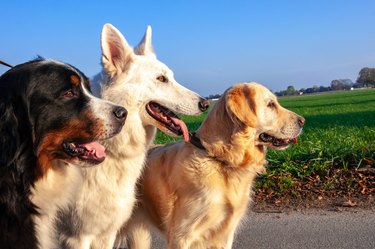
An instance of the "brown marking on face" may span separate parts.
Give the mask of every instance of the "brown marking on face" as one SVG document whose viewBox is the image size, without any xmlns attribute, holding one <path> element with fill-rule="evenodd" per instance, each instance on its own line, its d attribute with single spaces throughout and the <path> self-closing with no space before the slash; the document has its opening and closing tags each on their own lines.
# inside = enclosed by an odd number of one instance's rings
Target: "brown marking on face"
<svg viewBox="0 0 375 249">
<path fill-rule="evenodd" d="M 92 114 L 86 112 L 86 115 L 82 115 L 82 119 L 73 119 L 61 128 L 44 134 L 43 138 L 39 144 L 37 151 L 37 160 L 36 175 L 37 179 L 42 178 L 46 174 L 48 170 L 52 168 L 52 162 L 58 159 L 63 160 L 68 162 L 75 160 L 63 151 L 62 146 L 63 142 L 68 141 L 76 140 L 78 139 L 84 141 L 93 141 L 102 137 L 105 133 L 105 128 L 103 123 L 99 120 L 94 118 Z"/>
<path fill-rule="evenodd" d="M 70 76 L 70 80 L 73 85 L 75 86 L 79 85 L 81 81 L 80 77 L 74 74 Z"/>
<path fill-rule="evenodd" d="M 35 168 L 35 172 L 36 180 L 43 178 L 43 177 L 52 166 L 51 155 L 46 153 L 40 153 L 37 159 L 36 167 Z"/>
<path fill-rule="evenodd" d="M 242 91 L 243 89 L 244 96 L 246 101 L 252 112 L 256 115 L 256 104 L 254 100 L 255 98 L 255 91 L 250 91 L 249 87 L 248 87 L 245 85 L 244 84 Z"/>
<path fill-rule="evenodd" d="M 248 126 L 255 127 L 256 121 L 256 114 L 255 93 L 252 89 L 245 85 L 239 85 L 229 90 L 227 94 L 227 105 L 234 115 L 243 123 Z"/>
</svg>

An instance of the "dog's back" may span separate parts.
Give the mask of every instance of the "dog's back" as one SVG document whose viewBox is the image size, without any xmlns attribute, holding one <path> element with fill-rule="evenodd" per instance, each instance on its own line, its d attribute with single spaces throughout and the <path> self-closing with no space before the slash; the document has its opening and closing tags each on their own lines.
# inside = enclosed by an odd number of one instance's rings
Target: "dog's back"
<svg viewBox="0 0 375 249">
<path fill-rule="evenodd" d="M 28 79 L 27 74 L 31 74 L 34 63 L 30 62 L 17 66 L 0 76 L 0 248 L 4 249 L 13 248 L 25 249 L 28 248 L 33 249 L 38 247 L 34 217 L 37 213 L 37 208 L 30 200 L 30 189 L 36 178 L 34 173 L 33 168 L 36 163 L 36 158 L 32 151 L 32 144 L 28 136 L 27 124 L 21 124 L 27 117 L 25 113 L 16 115 L 16 108 L 22 110 L 22 103 L 14 100 L 17 94 L 14 88 L 18 88 L 19 96 L 23 90 L 21 76 L 26 83 Z M 19 126 L 25 128 L 20 130 Z"/>
</svg>

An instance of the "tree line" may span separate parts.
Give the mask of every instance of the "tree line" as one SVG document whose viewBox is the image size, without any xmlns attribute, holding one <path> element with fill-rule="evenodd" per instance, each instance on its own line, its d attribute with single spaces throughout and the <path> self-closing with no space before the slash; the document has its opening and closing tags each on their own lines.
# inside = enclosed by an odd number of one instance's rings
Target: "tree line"
<svg viewBox="0 0 375 249">
<path fill-rule="evenodd" d="M 348 79 L 338 79 L 332 80 L 330 86 L 319 86 L 315 85 L 309 88 L 294 89 L 296 88 L 291 85 L 287 87 L 287 89 L 274 93 L 278 96 L 287 96 L 305 94 L 309 94 L 314 93 L 331 91 L 348 90 L 353 89 L 351 88 L 375 87 L 375 68 L 364 67 L 360 71 L 357 79 L 355 83 Z M 212 94 L 207 97 L 209 99 L 215 99 L 220 98 L 221 94 Z"/>
<path fill-rule="evenodd" d="M 322 92 L 333 91 L 346 90 L 350 90 L 354 88 L 375 87 L 375 68 L 364 67 L 360 70 L 359 75 L 355 83 L 354 83 L 349 79 L 338 79 L 332 80 L 330 86 L 319 86 L 315 85 L 309 88 L 303 88 L 296 90 L 293 85 L 288 86 L 286 90 L 282 90 L 274 93 L 278 96 L 287 96 L 304 94 L 308 94 Z"/>
</svg>

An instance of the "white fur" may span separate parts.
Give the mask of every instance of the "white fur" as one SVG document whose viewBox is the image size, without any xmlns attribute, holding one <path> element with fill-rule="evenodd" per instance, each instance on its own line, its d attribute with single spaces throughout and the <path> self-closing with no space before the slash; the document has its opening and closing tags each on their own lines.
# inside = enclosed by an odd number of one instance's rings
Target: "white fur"
<svg viewBox="0 0 375 249">
<path fill-rule="evenodd" d="M 51 249 L 56 248 L 57 242 L 56 234 L 54 228 L 54 221 L 58 210 L 66 208 L 70 204 L 76 199 L 76 195 L 81 185 L 80 183 L 82 178 L 80 169 L 78 167 L 72 166 L 60 161 L 55 161 L 54 170 L 49 170 L 43 178 L 37 181 L 31 191 L 32 195 L 31 200 L 38 208 L 39 215 L 35 216 L 36 229 L 37 237 L 40 247 L 44 249 Z"/>
<path fill-rule="evenodd" d="M 101 81 L 101 88 L 94 84 L 93 88 L 96 93 L 100 92 L 103 99 L 109 100 L 125 107 L 128 111 L 127 119 L 121 133 L 112 139 L 107 140 L 104 144 L 107 150 L 107 157 L 101 166 L 84 170 L 84 180 L 81 192 L 74 206 L 75 213 L 82 222 L 82 228 L 78 235 L 62 239 L 73 248 L 106 248 L 112 248 L 117 232 L 125 222 L 129 219 L 136 200 L 134 191 L 136 182 L 141 173 L 147 149 L 155 136 L 157 123 L 145 112 L 145 105 L 152 100 L 176 112 L 191 115 L 196 115 L 202 112 L 197 105 L 202 98 L 195 93 L 183 87 L 175 81 L 172 71 L 164 64 L 159 61 L 153 51 L 151 41 L 151 30 L 149 26 L 143 39 L 135 51 L 130 47 L 120 32 L 110 24 L 106 24 L 103 28 L 101 44 L 102 52 L 103 74 L 94 78 Z M 157 80 L 160 75 L 167 77 L 169 82 L 164 83 Z"/>
</svg>

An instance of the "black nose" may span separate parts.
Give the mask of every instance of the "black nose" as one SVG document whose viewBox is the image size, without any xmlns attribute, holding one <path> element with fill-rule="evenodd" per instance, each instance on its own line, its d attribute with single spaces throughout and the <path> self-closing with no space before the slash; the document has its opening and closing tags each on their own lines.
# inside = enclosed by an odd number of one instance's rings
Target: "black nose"
<svg viewBox="0 0 375 249">
<path fill-rule="evenodd" d="M 300 127 L 303 127 L 305 123 L 305 119 L 302 117 L 298 117 L 298 125 L 299 123 Z"/>
<path fill-rule="evenodd" d="M 211 101 L 209 101 L 205 99 L 202 98 L 199 103 L 198 106 L 199 104 L 199 109 L 203 112 L 207 110 L 209 108 Z"/>
<path fill-rule="evenodd" d="M 127 110 L 124 108 L 119 106 L 115 108 L 113 112 L 117 119 L 121 120 L 119 121 L 124 121 L 126 119 L 127 115 Z"/>
</svg>

